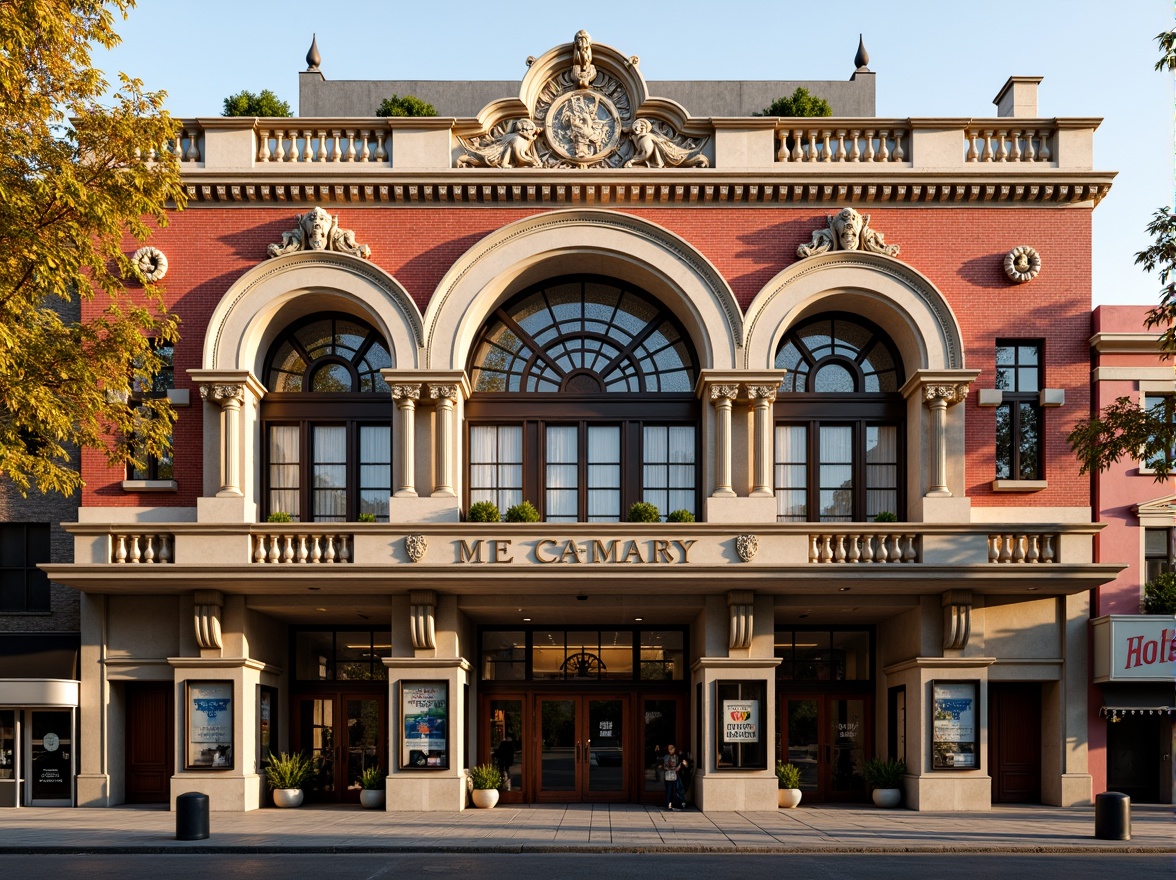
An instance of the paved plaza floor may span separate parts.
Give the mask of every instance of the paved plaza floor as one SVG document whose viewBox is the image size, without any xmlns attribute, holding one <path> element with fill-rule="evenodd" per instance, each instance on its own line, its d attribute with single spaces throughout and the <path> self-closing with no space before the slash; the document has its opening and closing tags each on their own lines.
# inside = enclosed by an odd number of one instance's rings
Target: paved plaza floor
<svg viewBox="0 0 1176 880">
<path fill-rule="evenodd" d="M 755 852 L 1176 852 L 1176 825 L 1172 806 L 1133 806 L 1131 841 L 1096 840 L 1093 808 L 999 807 L 987 812 L 931 813 L 858 806 L 817 806 L 767 812 L 668 811 L 644 805 L 509 806 L 455 813 L 436 813 L 368 811 L 357 806 L 305 807 L 292 810 L 265 809 L 244 813 L 211 813 L 209 840 L 176 841 L 175 814 L 165 809 L 128 806 L 102 809 L 27 808 L 0 810 L 0 853 L 39 852 L 418 852 L 434 850 L 461 852 L 600 852 L 604 851 Z"/>
</svg>

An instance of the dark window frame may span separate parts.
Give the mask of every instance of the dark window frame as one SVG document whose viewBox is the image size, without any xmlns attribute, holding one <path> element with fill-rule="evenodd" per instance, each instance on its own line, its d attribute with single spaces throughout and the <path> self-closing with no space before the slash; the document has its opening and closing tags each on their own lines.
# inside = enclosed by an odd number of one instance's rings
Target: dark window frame
<svg viewBox="0 0 1176 880">
<path fill-rule="evenodd" d="M 151 345 L 156 354 L 164 360 L 165 366 L 156 374 L 151 389 L 138 388 L 138 382 L 133 382 L 127 405 L 133 410 L 140 410 L 144 401 L 167 398 L 168 392 L 175 389 L 175 342 L 162 343 L 157 340 L 152 340 Z M 132 462 L 127 462 L 125 479 L 137 481 L 158 481 L 175 479 L 174 448 L 166 455 L 162 456 L 142 451 L 134 456 L 143 459 L 145 465 L 141 468 L 136 468 Z M 133 450 L 136 446 L 136 438 L 133 433 L 128 440 Z M 144 410 L 144 417 L 149 417 Z"/>
<path fill-rule="evenodd" d="M 1002 364 L 997 359 L 995 367 L 998 388 L 1002 393 L 1002 403 L 996 407 L 995 465 L 996 479 L 1011 480 L 1046 480 L 1044 438 L 1046 434 L 1045 413 L 1040 404 L 1040 390 L 1045 387 L 1045 344 L 1043 339 L 1001 339 L 995 341 L 995 357 L 999 359 L 999 349 L 1012 348 L 1013 362 Z M 1032 469 L 1026 471 L 1023 459 L 1030 445 L 1023 439 L 1030 419 L 1036 422 L 1036 437 L 1032 448 L 1037 462 Z M 1021 372 L 1033 366 L 1037 372 L 1036 389 L 1021 389 Z M 1032 364 L 1021 360 L 1023 347 L 1035 349 L 1036 362 Z M 1001 375 L 1004 370 L 1010 371 L 1013 378 L 1013 388 L 1002 387 Z M 1007 427 L 1002 430 L 1002 418 Z"/>
<path fill-rule="evenodd" d="M 625 682 L 641 685 L 676 687 L 689 684 L 691 663 L 689 625 L 657 625 L 644 623 L 637 625 L 612 625 L 588 623 L 584 625 L 548 625 L 532 623 L 517 625 L 496 624 L 479 626 L 477 636 L 478 679 L 483 687 L 514 687 L 549 684 L 557 687 L 586 685 L 590 687 L 613 688 Z M 534 636 L 536 632 L 562 631 L 564 635 L 565 657 L 567 649 L 567 632 L 588 632 L 595 631 L 599 634 L 605 632 L 626 632 L 632 634 L 632 677 L 628 679 L 602 677 L 599 673 L 595 678 L 569 675 L 559 678 L 535 678 L 533 664 Z M 524 678 L 496 680 L 482 677 L 484 635 L 490 632 L 522 632 L 525 638 L 524 657 Z M 641 632 L 673 632 L 681 634 L 683 661 L 682 677 L 676 679 L 654 678 L 641 678 Z"/>
<path fill-rule="evenodd" d="M 21 548 L 18 556 L 0 555 L 0 614 L 44 614 L 52 611 L 51 588 L 48 576 L 36 566 L 52 561 L 52 526 L 48 523 L 11 522 L 0 524 L 0 550 L 11 550 L 18 542 Z"/>
</svg>

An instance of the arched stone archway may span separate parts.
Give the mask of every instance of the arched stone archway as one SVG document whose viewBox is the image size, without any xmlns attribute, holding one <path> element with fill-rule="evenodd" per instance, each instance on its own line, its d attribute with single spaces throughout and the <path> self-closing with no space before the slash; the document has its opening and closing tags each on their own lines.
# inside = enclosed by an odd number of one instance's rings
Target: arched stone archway
<svg viewBox="0 0 1176 880">
<path fill-rule="evenodd" d="M 419 367 L 423 336 L 421 316 L 410 296 L 392 276 L 363 260 L 344 254 L 322 251 L 294 253 L 261 263 L 241 276 L 222 297 L 209 322 L 202 359 L 203 370 L 246 370 L 262 376 L 262 361 L 274 336 L 292 321 L 321 310 L 349 312 L 370 322 L 385 337 L 395 365 L 404 368 Z"/>
<path fill-rule="evenodd" d="M 738 364 L 739 341 L 743 334 L 742 315 L 730 287 L 711 263 L 680 237 L 639 217 L 614 211 L 572 210 L 550 212 L 521 220 L 500 229 L 478 242 L 456 261 L 437 287 L 425 315 L 425 367 L 438 370 L 464 370 L 471 345 L 487 316 L 510 295 L 546 277 L 583 272 L 612 276 L 636 285 L 662 301 L 682 323 L 692 339 L 703 368 L 732 369 Z"/>
<path fill-rule="evenodd" d="M 754 298 L 745 317 L 744 369 L 764 369 L 773 366 L 777 347 L 785 331 L 799 320 L 819 312 L 842 311 L 862 315 L 884 329 L 898 348 L 908 377 L 919 370 L 957 370 L 965 368 L 962 335 L 957 320 L 945 298 L 925 276 L 893 258 L 866 252 L 836 252 L 799 261 L 775 276 Z"/>
</svg>

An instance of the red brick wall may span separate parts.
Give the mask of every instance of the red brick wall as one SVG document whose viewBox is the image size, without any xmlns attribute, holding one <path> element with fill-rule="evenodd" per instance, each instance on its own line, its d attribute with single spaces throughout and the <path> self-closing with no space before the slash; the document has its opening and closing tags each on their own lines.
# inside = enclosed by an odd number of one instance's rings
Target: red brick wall
<svg viewBox="0 0 1176 880">
<path fill-rule="evenodd" d="M 913 207 L 871 209 L 871 226 L 903 249 L 899 258 L 929 278 L 949 301 L 964 334 L 966 365 L 983 371 L 976 387 L 993 387 L 994 339 L 1005 337 L 1045 339 L 1046 387 L 1066 389 L 1066 406 L 1047 411 L 1045 421 L 1047 490 L 1030 494 L 994 495 L 989 488 L 994 475 L 994 409 L 978 407 L 975 392 L 967 400 L 967 490 L 975 505 L 1087 505 L 1089 481 L 1079 475 L 1064 439 L 1072 423 L 1088 412 L 1090 310 L 1091 214 L 1089 208 Z M 183 338 L 176 350 L 176 386 L 192 388 L 193 406 L 181 411 L 176 430 L 178 495 L 158 496 L 122 492 L 122 470 L 108 468 L 101 453 L 83 454 L 84 505 L 194 505 L 202 483 L 200 409 L 198 391 L 189 385 L 185 369 L 200 366 L 201 331 L 222 295 L 242 273 L 265 259 L 266 246 L 294 226 L 295 206 L 230 208 L 193 206 L 152 237 L 152 243 L 166 253 L 170 267 L 165 282 L 169 302 L 182 319 Z M 795 251 L 834 209 L 754 207 L 624 208 L 683 237 L 718 268 L 744 309 L 773 276 L 796 260 Z M 398 279 L 423 311 L 439 280 L 458 257 L 489 232 L 541 210 L 480 207 L 345 207 L 340 209 L 341 223 L 373 248 L 372 262 Z M 1003 255 L 1021 243 L 1034 246 L 1043 257 L 1043 273 L 1027 286 L 1011 285 L 1002 272 Z M 86 307 L 92 311 L 102 305 L 97 299 Z"/>
</svg>

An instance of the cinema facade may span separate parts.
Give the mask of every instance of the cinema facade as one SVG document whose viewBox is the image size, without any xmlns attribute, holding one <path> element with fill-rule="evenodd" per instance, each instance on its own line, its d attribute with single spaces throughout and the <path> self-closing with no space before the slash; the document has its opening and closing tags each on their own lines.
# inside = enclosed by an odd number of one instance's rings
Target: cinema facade
<svg viewBox="0 0 1176 880">
<path fill-rule="evenodd" d="M 207 791 L 215 811 L 269 806 L 261 772 L 269 751 L 302 750 L 316 759 L 310 801 L 353 801 L 365 767 L 386 767 L 389 810 L 463 810 L 470 766 L 491 762 L 508 770 L 503 802 L 661 802 L 658 759 L 671 741 L 697 759 L 692 796 L 704 810 L 776 809 L 775 761 L 801 766 L 806 803 L 866 800 L 863 763 L 874 756 L 905 759 L 904 803 L 917 810 L 982 810 L 997 802 L 1088 803 L 1089 593 L 1121 568 L 1094 562 L 1089 486 L 1064 442 L 1070 425 L 1089 411 L 1091 214 L 1114 177 L 1091 167 L 1095 120 L 1039 116 L 1036 78 L 1010 77 L 987 118 L 877 119 L 864 51 L 849 83 L 808 84 L 833 102 L 834 118 L 784 119 L 751 115 L 797 84 L 646 83 L 637 59 L 581 36 L 532 60 L 521 83 L 431 84 L 329 83 L 311 53 L 299 119 L 186 119 L 177 141 L 190 202 L 139 256 L 184 322 L 169 389 L 178 412 L 174 457 L 125 474 L 88 452 L 73 562 L 46 569 L 83 596 L 76 803 L 96 807 Z M 450 117 L 377 119 L 362 97 L 399 88 L 435 102 Z M 534 505 L 537 522 L 469 522 L 472 504 Z M 660 522 L 627 522 L 638 501 L 656 504 Z"/>
</svg>

